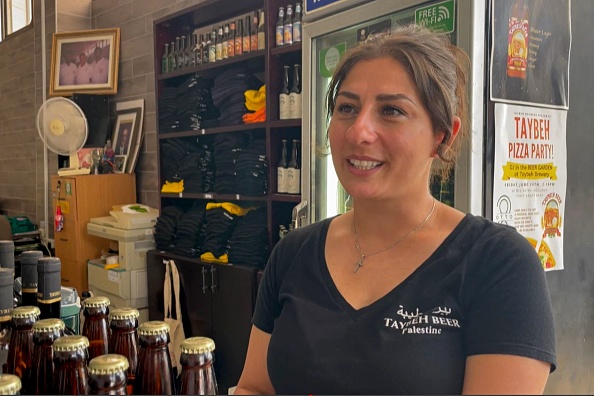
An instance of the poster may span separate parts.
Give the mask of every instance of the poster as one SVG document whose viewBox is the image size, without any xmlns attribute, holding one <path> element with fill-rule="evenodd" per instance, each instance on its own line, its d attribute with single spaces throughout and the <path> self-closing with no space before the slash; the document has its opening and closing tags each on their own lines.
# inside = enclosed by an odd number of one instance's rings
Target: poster
<svg viewBox="0 0 594 396">
<path fill-rule="evenodd" d="M 529 240 L 537 252 L 546 271 L 563 269 L 564 211 L 566 204 L 567 167 L 566 134 L 567 111 L 555 109 L 538 108 L 495 103 L 495 134 L 496 138 L 494 168 L 493 205 L 493 218 L 495 222 L 509 225 L 514 227 Z"/>
<path fill-rule="evenodd" d="M 530 105 L 552 108 L 569 109 L 569 67 L 571 40 L 570 0 L 492 0 L 492 31 L 490 95 L 492 101 Z"/>
</svg>

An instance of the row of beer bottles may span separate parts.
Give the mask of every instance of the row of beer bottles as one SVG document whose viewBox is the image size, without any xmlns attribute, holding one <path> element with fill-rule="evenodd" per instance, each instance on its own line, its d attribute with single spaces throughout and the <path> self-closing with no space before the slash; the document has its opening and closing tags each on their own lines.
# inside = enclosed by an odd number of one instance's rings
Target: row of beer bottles
<svg viewBox="0 0 594 396">
<path fill-rule="evenodd" d="M 297 2 L 295 5 L 295 12 L 293 16 L 293 7 L 291 4 L 287 5 L 286 14 L 284 7 L 279 7 L 278 16 L 276 26 L 276 35 L 275 42 L 277 47 L 286 45 L 290 45 L 294 43 L 301 42 L 302 24 L 302 10 L 301 3 Z"/>
<path fill-rule="evenodd" d="M 301 82 L 300 84 L 301 76 L 301 72 L 300 74 L 301 67 L 298 63 L 293 66 L 293 78 L 291 87 L 289 91 L 289 75 L 290 66 L 286 65 L 284 66 L 283 77 L 283 84 L 279 96 L 279 119 L 298 119 L 302 117 L 302 105 Z"/>
<path fill-rule="evenodd" d="M 277 193 L 300 194 L 300 181 L 301 183 L 300 170 L 301 166 L 299 158 L 299 152 L 300 142 L 297 138 L 292 140 L 292 153 L 290 161 L 287 155 L 288 152 L 287 139 L 282 139 L 282 148 L 281 157 L 278 164 L 277 171 Z"/>
</svg>

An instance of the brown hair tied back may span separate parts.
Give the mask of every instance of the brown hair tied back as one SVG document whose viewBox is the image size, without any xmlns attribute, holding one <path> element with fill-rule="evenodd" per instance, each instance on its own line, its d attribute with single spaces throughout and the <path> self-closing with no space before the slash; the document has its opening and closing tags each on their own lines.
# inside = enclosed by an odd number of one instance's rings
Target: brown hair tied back
<svg viewBox="0 0 594 396">
<path fill-rule="evenodd" d="M 351 70 L 357 63 L 384 57 L 389 57 L 403 65 L 416 85 L 421 100 L 431 119 L 434 134 L 444 133 L 444 139 L 436 151 L 444 164 L 440 171 L 443 178 L 447 178 L 457 156 L 468 127 L 466 82 L 470 63 L 467 55 L 459 48 L 453 45 L 446 35 L 434 33 L 426 28 L 413 25 L 401 25 L 388 32 L 370 36 L 367 40 L 347 52 L 336 68 L 327 93 L 327 105 L 328 117 L 332 115 L 336 102 L 336 97 L 341 85 Z M 452 127 L 455 115 L 459 117 L 462 123 L 457 139 L 452 143 Z"/>
</svg>

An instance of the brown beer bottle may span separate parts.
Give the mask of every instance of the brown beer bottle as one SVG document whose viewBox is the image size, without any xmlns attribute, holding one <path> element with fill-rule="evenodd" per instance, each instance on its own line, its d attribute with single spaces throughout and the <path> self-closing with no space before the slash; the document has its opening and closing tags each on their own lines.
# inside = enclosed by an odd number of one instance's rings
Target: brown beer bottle
<svg viewBox="0 0 594 396">
<path fill-rule="evenodd" d="M 168 347 L 170 340 L 170 325 L 163 321 L 149 321 L 140 325 L 138 329 L 139 339 L 139 347 L 138 364 L 133 391 L 138 395 L 174 395 L 175 391 L 172 367 Z"/>
<path fill-rule="evenodd" d="M 19 259 L 21 267 L 22 293 L 22 306 L 37 306 L 37 297 L 38 279 L 37 264 L 39 259 L 43 257 L 43 252 L 38 250 L 32 251 L 25 251 L 20 254 Z"/>
<path fill-rule="evenodd" d="M 82 335 L 86 337 L 89 341 L 89 359 L 108 353 L 109 337 L 109 333 L 108 320 L 110 300 L 106 297 L 100 296 L 86 298 L 83 303 L 84 307 L 83 313 L 85 320 L 83 327 Z"/>
<path fill-rule="evenodd" d="M 38 259 L 37 266 L 38 275 L 37 298 L 37 305 L 41 310 L 40 319 L 52 318 L 61 319 L 61 259 L 54 257 L 43 257 Z"/>
<path fill-rule="evenodd" d="M 105 354 L 97 357 L 91 360 L 88 367 L 89 375 L 89 395 L 127 395 L 126 386 L 127 377 L 126 373 L 129 366 L 127 359 L 123 356 L 118 354 Z"/>
<path fill-rule="evenodd" d="M 181 345 L 181 352 L 180 361 L 182 366 L 180 394 L 185 395 L 214 395 L 218 394 L 218 388 L 213 364 L 215 344 L 212 339 L 205 337 L 192 337 L 184 340 Z"/>
<path fill-rule="evenodd" d="M 15 375 L 9 374 L 0 374 L 0 395 L 19 395 L 21 388 L 21 381 L 19 377 Z"/>
<path fill-rule="evenodd" d="M 27 376 L 27 380 L 25 384 L 26 393 L 34 395 L 47 395 L 53 393 L 53 378 L 54 374 L 53 351 L 53 342 L 64 335 L 65 323 L 59 319 L 51 318 L 36 321 L 33 325 L 33 346 L 32 364 Z"/>
<path fill-rule="evenodd" d="M 86 337 L 78 335 L 59 337 L 53 344 L 53 358 L 55 367 L 54 384 L 54 394 L 61 395 L 87 395 L 89 390 L 88 385 L 88 370 L 87 366 L 89 341 Z"/>
<path fill-rule="evenodd" d="M 132 394 L 134 381 L 138 364 L 138 351 L 137 334 L 139 311 L 134 308 L 127 307 L 125 308 L 117 308 L 111 311 L 111 315 L 110 327 L 111 333 L 109 341 L 109 353 L 123 355 L 128 360 L 127 379 L 127 390 L 128 394 Z"/>
<path fill-rule="evenodd" d="M 7 360 L 9 343 L 11 334 L 10 330 L 11 316 L 11 312 L 13 308 L 13 296 L 14 274 L 12 269 L 6 268 L 0 268 L 0 366 L 4 365 Z"/>
<path fill-rule="evenodd" d="M 40 312 L 39 307 L 25 306 L 13 308 L 11 315 L 11 323 L 12 331 L 9 346 L 9 351 L 7 361 L 3 367 L 3 373 L 7 373 L 17 375 L 21 380 L 31 366 L 31 362 L 33 347 L 33 325 L 38 320 Z"/>
<path fill-rule="evenodd" d="M 508 39 L 507 73 L 508 77 L 525 79 L 527 66 L 529 33 L 528 7 L 527 0 L 516 0 L 513 5 L 510 14 L 509 20 Z"/>
</svg>

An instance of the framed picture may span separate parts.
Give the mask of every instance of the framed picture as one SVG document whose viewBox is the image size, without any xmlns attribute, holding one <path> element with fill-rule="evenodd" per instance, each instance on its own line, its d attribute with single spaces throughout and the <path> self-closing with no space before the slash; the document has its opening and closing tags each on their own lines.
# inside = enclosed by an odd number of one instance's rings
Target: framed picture
<svg viewBox="0 0 594 396">
<path fill-rule="evenodd" d="M 54 33 L 53 38 L 49 96 L 69 96 L 75 93 L 104 94 L 117 94 L 120 35 L 120 28 L 110 28 L 72 32 Z"/>
<path fill-rule="evenodd" d="M 128 156 L 132 147 L 133 133 L 137 120 L 137 114 L 134 112 L 127 112 L 118 114 L 112 140 L 112 147 L 116 156 Z"/>
<path fill-rule="evenodd" d="M 136 165 L 141 148 L 144 133 L 143 132 L 143 124 L 144 102 L 143 98 L 135 100 L 116 103 L 116 112 L 118 116 L 123 115 L 127 118 L 134 114 L 135 118 L 134 126 L 132 130 L 132 134 L 130 140 L 131 145 L 128 151 L 128 157 L 126 163 L 126 173 L 133 173 Z"/>
<path fill-rule="evenodd" d="M 116 153 L 114 160 L 114 169 L 115 173 L 124 173 L 125 171 L 127 159 L 128 155 L 117 155 Z"/>
</svg>

